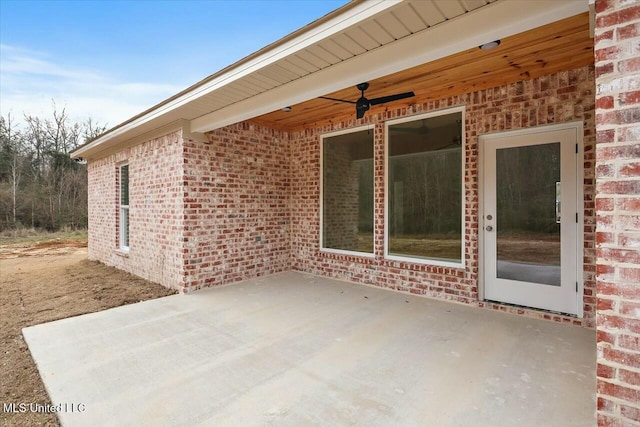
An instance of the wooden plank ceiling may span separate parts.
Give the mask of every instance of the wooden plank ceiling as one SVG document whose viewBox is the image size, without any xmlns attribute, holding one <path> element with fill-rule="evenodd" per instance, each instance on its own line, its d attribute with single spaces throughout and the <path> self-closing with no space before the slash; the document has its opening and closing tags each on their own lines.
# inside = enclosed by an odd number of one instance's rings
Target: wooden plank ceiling
<svg viewBox="0 0 640 427">
<path fill-rule="evenodd" d="M 579 15 L 503 39 L 497 48 L 486 51 L 475 48 L 378 79 L 370 81 L 370 88 L 366 93 L 367 99 L 391 94 L 414 91 L 415 97 L 374 107 L 364 116 L 378 113 L 387 109 L 394 109 L 452 96 L 572 69 L 593 63 L 593 41 L 589 33 L 589 13 Z M 255 123 L 278 129 L 296 130 L 355 118 L 355 105 L 319 99 L 312 99 L 293 106 L 290 112 L 276 111 L 251 119 Z M 329 97 L 354 101 L 361 95 L 354 86 L 325 95 Z"/>
</svg>

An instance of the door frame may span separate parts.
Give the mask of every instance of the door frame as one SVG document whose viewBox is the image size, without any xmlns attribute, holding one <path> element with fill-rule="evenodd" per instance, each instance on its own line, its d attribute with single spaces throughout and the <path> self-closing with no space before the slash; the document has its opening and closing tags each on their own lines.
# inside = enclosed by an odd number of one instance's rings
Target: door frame
<svg viewBox="0 0 640 427">
<path fill-rule="evenodd" d="M 578 211 L 578 217 L 576 243 L 576 250 L 577 260 L 576 264 L 577 290 L 576 294 L 577 318 L 583 318 L 584 314 L 584 197 L 584 129 L 582 121 L 573 121 L 564 123 L 538 126 L 514 130 L 499 131 L 478 135 L 478 223 L 477 227 L 478 235 L 478 296 L 480 301 L 485 301 L 485 279 L 484 222 L 484 208 L 485 176 L 484 165 L 486 152 L 485 145 L 486 138 L 491 136 L 512 137 L 552 131 L 574 129 L 576 133 L 577 153 L 576 175 L 577 173 L 576 204 Z M 543 311 L 542 309 L 532 308 L 526 309 L 537 311 Z"/>
</svg>

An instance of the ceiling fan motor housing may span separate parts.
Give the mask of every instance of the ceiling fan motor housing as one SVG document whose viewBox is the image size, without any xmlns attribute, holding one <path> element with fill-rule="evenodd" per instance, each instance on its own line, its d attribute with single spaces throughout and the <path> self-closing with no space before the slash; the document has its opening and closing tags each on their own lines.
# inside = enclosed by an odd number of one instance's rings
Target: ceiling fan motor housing
<svg viewBox="0 0 640 427">
<path fill-rule="evenodd" d="M 363 117 L 366 111 L 370 110 L 370 103 L 368 99 L 363 96 L 357 100 L 356 105 L 357 119 L 359 119 Z"/>
</svg>

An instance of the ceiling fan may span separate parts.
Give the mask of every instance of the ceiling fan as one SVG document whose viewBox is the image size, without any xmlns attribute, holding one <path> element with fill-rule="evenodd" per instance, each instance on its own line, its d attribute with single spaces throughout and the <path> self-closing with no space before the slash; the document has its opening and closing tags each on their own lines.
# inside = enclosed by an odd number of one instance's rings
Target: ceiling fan
<svg viewBox="0 0 640 427">
<path fill-rule="evenodd" d="M 357 120 L 364 116 L 365 112 L 369 110 L 371 106 L 407 98 L 415 96 L 414 92 L 409 92 L 385 96 L 371 99 L 367 99 L 363 93 L 369 88 L 369 83 L 365 82 L 357 85 L 357 89 L 361 91 L 361 97 L 356 101 L 345 100 L 322 96 L 318 98 L 346 103 L 355 104 L 356 106 Z"/>
</svg>

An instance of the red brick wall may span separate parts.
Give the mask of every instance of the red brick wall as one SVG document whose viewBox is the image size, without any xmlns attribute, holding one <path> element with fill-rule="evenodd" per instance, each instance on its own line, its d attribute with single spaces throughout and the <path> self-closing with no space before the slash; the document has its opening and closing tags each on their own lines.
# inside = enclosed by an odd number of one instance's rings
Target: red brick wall
<svg viewBox="0 0 640 427">
<path fill-rule="evenodd" d="M 237 124 L 208 133 L 210 143 L 183 141 L 179 131 L 89 163 L 90 195 L 90 257 L 168 286 L 186 290 L 232 282 L 292 269 L 380 286 L 406 292 L 593 327 L 595 322 L 595 288 L 594 147 L 595 140 L 593 67 L 586 67 L 552 75 L 396 110 L 366 117 L 364 121 L 374 125 L 374 161 L 375 259 L 324 253 L 319 251 L 320 163 L 320 134 L 356 126 L 355 120 L 289 134 L 246 123 Z M 478 134 L 568 121 L 583 120 L 585 132 L 585 271 L 584 320 L 478 301 Z M 383 260 L 384 218 L 384 120 L 457 105 L 466 105 L 465 219 L 466 224 L 465 269 Z M 130 250 L 126 257 L 117 250 L 117 200 L 116 165 L 127 160 L 130 166 Z"/>
<path fill-rule="evenodd" d="M 563 321 L 594 327 L 595 218 L 593 197 L 595 125 L 594 120 L 594 74 L 591 66 L 418 105 L 410 109 L 403 108 L 365 117 L 364 121 L 375 125 L 374 169 L 375 189 L 375 259 L 325 253 L 319 251 L 319 220 L 320 134 L 356 126 L 355 120 L 315 128 L 291 134 L 291 236 L 293 269 L 306 272 L 389 288 L 405 292 Z M 499 305 L 478 303 L 478 134 L 570 121 L 581 120 L 584 124 L 585 178 L 585 286 L 584 305 L 585 319 L 581 320 Z M 384 224 L 384 121 L 398 117 L 460 105 L 466 105 L 466 151 L 465 180 L 466 204 L 465 211 L 466 227 L 465 268 L 448 268 L 385 260 L 383 256 Z"/>
<path fill-rule="evenodd" d="M 149 141 L 101 159 L 89 162 L 89 259 L 96 259 L 168 287 L 189 291 L 205 286 L 230 283 L 287 270 L 290 266 L 289 228 L 290 224 L 288 135 L 244 123 L 227 127 L 209 134 L 210 144 L 183 139 L 180 131 Z M 118 249 L 118 164 L 129 163 L 130 201 L 130 250 L 126 253 Z"/>
<path fill-rule="evenodd" d="M 184 195 L 185 199 L 184 224 L 184 243 L 185 285 L 189 291 L 204 286 L 225 284 L 288 270 L 290 266 L 289 228 L 290 224 L 289 196 L 290 192 L 288 134 L 241 122 L 207 134 L 211 143 L 184 141 Z"/>
<path fill-rule="evenodd" d="M 180 131 L 152 140 L 117 153 L 88 163 L 89 191 L 88 195 L 89 233 L 88 256 L 168 287 L 181 288 L 183 281 L 182 255 L 181 250 L 183 219 L 182 198 L 182 140 Z M 127 254 L 118 250 L 118 165 L 126 161 L 129 165 L 130 201 L 130 250 Z"/>
<path fill-rule="evenodd" d="M 596 110 L 597 145 L 596 154 L 597 276 L 597 330 L 598 366 L 597 370 L 598 422 L 599 426 L 640 426 L 640 125 L 640 3 L 633 1 L 615 0 L 601 1 L 596 2 L 595 54 L 597 79 Z"/>
</svg>

